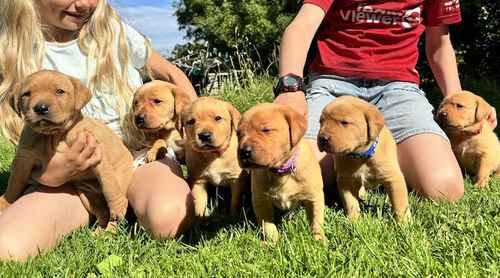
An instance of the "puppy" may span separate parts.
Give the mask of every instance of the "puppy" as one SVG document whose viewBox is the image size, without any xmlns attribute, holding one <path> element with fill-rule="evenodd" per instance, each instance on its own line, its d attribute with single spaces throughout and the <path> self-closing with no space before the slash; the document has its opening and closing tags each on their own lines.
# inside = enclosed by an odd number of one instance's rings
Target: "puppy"
<svg viewBox="0 0 500 278">
<path fill-rule="evenodd" d="M 55 153 L 73 144 L 80 132 L 87 132 L 93 135 L 98 142 L 103 152 L 101 162 L 85 172 L 73 178 L 70 182 L 75 185 L 83 203 L 89 212 L 97 217 L 100 226 L 112 228 L 118 218 L 124 217 L 128 203 L 126 193 L 132 177 L 132 157 L 120 138 L 102 122 L 82 116 L 80 109 L 91 99 L 91 93 L 79 80 L 55 71 L 44 70 L 35 73 L 27 77 L 22 83 L 17 85 L 11 95 L 10 103 L 13 108 L 25 122 L 21 137 L 14 160 L 12 164 L 11 173 L 5 194 L 0 197 L 0 211 L 6 208 L 21 196 L 27 184 L 33 169 L 45 167 Z"/>
<path fill-rule="evenodd" d="M 437 114 L 437 120 L 447 134 L 451 142 L 453 150 L 463 170 L 475 175 L 474 181 L 476 187 L 484 187 L 488 186 L 489 178 L 492 173 L 496 172 L 497 177 L 500 175 L 500 145 L 497 137 L 490 126 L 487 121 L 488 115 L 492 112 L 492 107 L 481 97 L 467 91 L 461 93 L 455 94 L 445 98 L 439 106 Z"/>
<path fill-rule="evenodd" d="M 174 85 L 164 81 L 155 80 L 145 84 L 136 91 L 131 108 L 124 124 L 127 144 L 131 149 L 139 151 L 146 150 L 145 162 L 151 162 L 164 157 L 166 154 L 175 155 L 182 160 L 183 153 L 180 147 L 176 142 L 181 139 L 178 129 L 180 128 L 180 114 L 183 108 L 194 100 L 190 95 L 184 92 Z"/>
<path fill-rule="evenodd" d="M 355 218 L 360 216 L 359 193 L 363 186 L 367 189 L 382 183 L 389 196 L 397 222 L 408 222 L 411 218 L 408 202 L 408 193 L 404 178 L 398 163 L 396 144 L 390 132 L 384 123 L 383 115 L 375 106 L 355 97 L 344 96 L 338 98 L 327 105 L 322 112 L 320 119 L 321 126 L 317 140 L 319 150 L 333 154 L 339 192 L 348 217 Z"/>
<path fill-rule="evenodd" d="M 304 205 L 314 238 L 322 241 L 326 240 L 323 229 L 324 215 L 324 204 L 323 185 L 319 163 L 309 145 L 303 138 L 307 124 L 305 118 L 289 106 L 276 104 L 264 103 L 249 109 L 243 116 L 238 129 L 239 145 L 238 157 L 242 167 L 250 169 L 251 176 L 252 203 L 258 222 L 262 227 L 265 240 L 277 241 L 280 236 L 274 222 L 274 207 L 284 210 L 288 210 L 300 203 Z"/>
<path fill-rule="evenodd" d="M 231 199 L 230 212 L 232 216 L 236 216 L 240 210 L 242 192 L 245 187 L 245 173 L 239 165 L 237 158 L 237 147 L 238 143 L 236 133 L 237 126 L 240 119 L 240 113 L 229 103 L 209 97 L 201 97 L 185 108 L 182 113 L 182 119 L 186 165 L 188 172 L 188 181 L 191 186 L 196 216 L 203 217 L 208 215 L 207 210 L 208 197 L 206 188 L 208 184 L 216 186 L 229 186 L 231 190 Z"/>
</svg>

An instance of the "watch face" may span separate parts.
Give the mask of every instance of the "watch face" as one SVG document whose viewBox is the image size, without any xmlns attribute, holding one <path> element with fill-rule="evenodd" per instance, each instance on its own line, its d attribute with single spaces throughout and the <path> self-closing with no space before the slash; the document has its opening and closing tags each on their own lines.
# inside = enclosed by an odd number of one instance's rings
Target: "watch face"
<svg viewBox="0 0 500 278">
<path fill-rule="evenodd" d="M 283 92 L 291 92 L 302 91 L 304 88 L 303 82 L 301 77 L 293 75 L 287 75 L 282 77 L 281 77 L 277 85 L 274 90 L 275 95 L 278 95 Z"/>
<path fill-rule="evenodd" d="M 287 77 L 283 79 L 283 85 L 287 87 L 297 86 L 297 79 L 293 77 L 289 76 L 287 76 Z"/>
</svg>

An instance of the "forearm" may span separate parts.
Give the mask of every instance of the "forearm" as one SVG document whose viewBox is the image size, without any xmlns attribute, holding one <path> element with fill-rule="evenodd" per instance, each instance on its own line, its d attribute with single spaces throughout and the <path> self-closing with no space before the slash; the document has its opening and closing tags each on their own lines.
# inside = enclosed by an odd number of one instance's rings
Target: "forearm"
<svg viewBox="0 0 500 278">
<path fill-rule="evenodd" d="M 286 29 L 281 39 L 279 63 L 279 75 L 282 76 L 286 74 L 291 73 L 302 76 L 308 52 L 315 34 L 325 15 L 320 7 L 309 4 L 305 4 L 294 19 Z"/>
<path fill-rule="evenodd" d="M 62 185 L 70 180 L 68 171 L 65 170 L 65 167 L 60 167 L 53 165 L 52 166 L 42 170 L 43 169 L 35 170 L 33 173 L 31 178 L 39 183 L 49 187 L 57 187 Z"/>
<path fill-rule="evenodd" d="M 295 24 L 297 25 L 291 25 L 286 29 L 284 33 L 281 41 L 279 62 L 279 77 L 290 73 L 302 76 L 307 55 L 311 42 L 312 38 L 305 38 L 303 37 L 305 30 L 304 26 L 302 26 Z"/>
<path fill-rule="evenodd" d="M 196 97 L 196 93 L 195 90 L 187 76 L 178 68 L 173 64 L 169 62 L 158 53 L 155 51 L 153 51 L 148 61 L 148 65 L 152 72 L 154 78 L 171 82 L 186 92 L 190 94 L 194 97 Z"/>
<path fill-rule="evenodd" d="M 434 34 L 429 34 L 434 37 L 430 39 L 429 35 L 427 36 L 426 51 L 428 61 L 434 76 L 444 96 L 461 92 L 461 86 L 458 71 L 455 53 L 446 27 L 446 33 L 442 29 L 437 35 L 435 29 Z"/>
</svg>

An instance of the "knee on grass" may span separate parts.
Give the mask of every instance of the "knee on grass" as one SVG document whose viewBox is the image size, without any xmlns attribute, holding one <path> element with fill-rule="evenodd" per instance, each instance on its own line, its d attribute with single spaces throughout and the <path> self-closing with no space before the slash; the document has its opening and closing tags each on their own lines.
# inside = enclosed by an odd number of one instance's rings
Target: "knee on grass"
<svg viewBox="0 0 500 278">
<path fill-rule="evenodd" d="M 0 232 L 0 261 L 23 261 L 27 259 L 31 255 L 34 250 L 30 250 L 26 245 L 24 241 L 17 236 L 18 235 L 4 233 Z"/>
<path fill-rule="evenodd" d="M 444 201 L 453 202 L 457 201 L 463 197 L 464 193 L 464 183 L 463 179 L 460 175 L 456 175 L 451 172 L 443 172 L 434 174 L 421 184 L 421 192 L 424 196 L 434 200 L 439 200 Z"/>
<path fill-rule="evenodd" d="M 146 219 L 140 219 L 150 234 L 156 239 L 160 239 L 173 238 L 190 227 L 194 219 L 194 210 L 193 199 L 189 190 L 185 194 L 179 195 L 175 202 L 161 203 L 156 203 L 152 202 L 147 206 L 147 211 L 143 214 Z"/>
</svg>

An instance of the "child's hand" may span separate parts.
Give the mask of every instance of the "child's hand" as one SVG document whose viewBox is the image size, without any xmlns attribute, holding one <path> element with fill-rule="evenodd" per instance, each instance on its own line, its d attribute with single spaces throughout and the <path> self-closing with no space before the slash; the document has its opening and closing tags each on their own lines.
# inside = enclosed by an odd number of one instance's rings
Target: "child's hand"
<svg viewBox="0 0 500 278">
<path fill-rule="evenodd" d="M 65 183 L 75 176 L 98 164 L 101 160 L 102 156 L 102 150 L 92 135 L 87 133 L 81 132 L 77 139 L 71 147 L 66 146 L 63 148 L 59 149 L 48 163 L 45 168 L 34 172 L 32 178 L 41 184 L 48 186 L 55 187 L 59 186 Z"/>
<path fill-rule="evenodd" d="M 494 107 L 492 107 L 492 111 L 489 116 L 488 119 L 488 121 L 493 129 L 495 129 L 497 125 L 497 121 L 496 108 Z"/>
<path fill-rule="evenodd" d="M 303 92 L 292 92 L 290 93 L 283 93 L 277 96 L 275 100 L 274 99 L 274 103 L 288 105 L 294 108 L 298 112 L 305 117 L 307 117 L 307 104 L 305 98 L 305 96 Z"/>
</svg>

